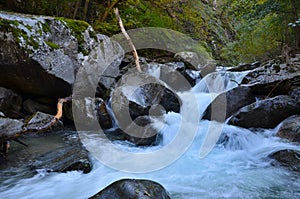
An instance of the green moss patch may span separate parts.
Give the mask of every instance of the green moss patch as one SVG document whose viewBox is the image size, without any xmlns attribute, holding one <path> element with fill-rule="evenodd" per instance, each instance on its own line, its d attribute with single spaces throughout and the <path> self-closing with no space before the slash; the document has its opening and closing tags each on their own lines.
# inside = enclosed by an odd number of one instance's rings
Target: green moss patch
<svg viewBox="0 0 300 199">
<path fill-rule="evenodd" d="M 46 44 L 52 49 L 59 49 L 60 48 L 58 44 L 48 41 L 45 41 Z"/>
</svg>

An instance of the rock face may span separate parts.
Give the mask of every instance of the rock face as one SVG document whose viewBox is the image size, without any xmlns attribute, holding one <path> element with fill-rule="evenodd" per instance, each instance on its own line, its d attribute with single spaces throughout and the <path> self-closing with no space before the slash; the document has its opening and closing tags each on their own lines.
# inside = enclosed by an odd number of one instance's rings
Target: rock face
<svg viewBox="0 0 300 199">
<path fill-rule="evenodd" d="M 282 138 L 288 139 L 288 140 L 292 142 L 296 142 L 300 143 L 300 115 L 294 115 L 296 116 L 292 116 L 284 120 L 281 125 L 276 134 L 278 136 Z"/>
<path fill-rule="evenodd" d="M 298 172 L 300 172 L 300 152 L 295 150 L 282 150 L 274 153 L 269 156 L 270 157 L 276 160 L 277 162 L 274 163 L 275 165 L 279 163 L 280 166 L 282 166 L 286 167 L 291 170 Z"/>
<path fill-rule="evenodd" d="M 20 117 L 20 112 L 22 105 L 22 97 L 13 91 L 5 88 L 0 87 L 0 111 L 4 113 L 5 116 L 13 118 L 16 118 Z"/>
<path fill-rule="evenodd" d="M 111 85 L 111 77 L 115 77 L 119 75 L 118 66 L 120 64 L 123 52 L 120 46 L 110 41 L 107 37 L 95 34 L 92 28 L 85 22 L 73 20 L 64 20 L 50 17 L 32 16 L 0 12 L 1 23 L 0 30 L 0 40 L 1 44 L 0 51 L 0 85 L 23 93 L 46 96 L 64 97 L 71 94 L 77 71 L 82 67 L 92 63 L 94 67 L 104 63 L 99 60 L 105 60 L 103 54 L 107 52 L 116 52 L 115 56 L 108 55 L 114 62 L 109 61 L 106 70 L 106 74 L 110 74 L 110 78 L 102 77 L 99 82 L 106 88 Z"/>
<path fill-rule="evenodd" d="M 95 195 L 89 198 L 92 199 L 123 199 L 127 198 L 134 199 L 169 199 L 171 198 L 169 194 L 164 188 L 164 187 L 157 183 L 149 180 L 141 180 L 127 179 L 123 179 L 113 183 Z"/>
<path fill-rule="evenodd" d="M 279 123 L 288 117 L 296 114 L 300 114 L 300 108 L 298 103 L 293 99 L 287 96 L 278 96 L 276 97 L 256 102 L 242 108 L 230 119 L 229 124 L 240 126 L 246 128 L 272 128 L 276 127 Z"/>
<path fill-rule="evenodd" d="M 118 124 L 122 129 L 126 129 L 132 122 L 135 119 L 139 116 L 148 115 L 150 109 L 154 106 L 163 108 L 166 113 L 171 111 L 176 112 L 180 112 L 180 106 L 181 102 L 179 97 L 172 91 L 162 82 L 155 78 L 147 75 L 143 73 L 134 72 L 132 73 L 128 73 L 127 76 L 123 77 L 119 83 L 120 86 L 113 92 L 112 97 L 112 108 L 115 116 L 117 120 Z"/>
<path fill-rule="evenodd" d="M 252 92 L 250 87 L 244 86 L 240 86 L 233 89 L 223 93 L 217 96 L 214 100 L 208 107 L 203 117 L 203 119 L 214 120 L 221 122 L 223 122 L 229 117 L 235 113 L 241 108 L 245 106 L 255 102 L 255 96 Z"/>
</svg>

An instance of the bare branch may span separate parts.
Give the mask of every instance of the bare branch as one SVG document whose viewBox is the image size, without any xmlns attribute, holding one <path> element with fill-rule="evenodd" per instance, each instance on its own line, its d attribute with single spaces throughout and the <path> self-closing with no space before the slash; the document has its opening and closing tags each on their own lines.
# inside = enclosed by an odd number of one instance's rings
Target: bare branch
<svg viewBox="0 0 300 199">
<path fill-rule="evenodd" d="M 121 18 L 119 14 L 118 8 L 115 8 L 114 11 L 115 14 L 117 19 L 122 32 L 128 42 L 129 45 L 132 51 L 135 61 L 136 67 L 139 72 L 142 72 L 141 69 L 139 62 L 139 58 L 135 47 L 131 39 L 127 33 L 123 25 L 122 19 Z"/>
</svg>

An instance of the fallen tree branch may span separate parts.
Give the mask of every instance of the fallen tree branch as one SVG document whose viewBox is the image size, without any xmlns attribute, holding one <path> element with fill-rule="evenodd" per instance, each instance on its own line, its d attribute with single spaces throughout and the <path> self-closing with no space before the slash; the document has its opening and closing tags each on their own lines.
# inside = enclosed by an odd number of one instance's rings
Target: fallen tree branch
<svg viewBox="0 0 300 199">
<path fill-rule="evenodd" d="M 141 69 L 139 62 L 139 58 L 135 47 L 131 39 L 127 33 L 123 25 L 122 19 L 121 18 L 119 14 L 118 8 L 115 8 L 114 11 L 115 14 L 117 19 L 122 32 L 128 42 L 129 45 L 132 51 L 135 61 L 136 67 L 139 72 L 142 72 Z"/>
<path fill-rule="evenodd" d="M 63 114 L 63 103 L 68 101 L 72 100 L 72 97 L 70 96 L 68 97 L 59 99 L 57 105 L 57 112 L 53 119 L 48 123 L 44 124 L 43 126 L 31 128 L 25 128 L 22 133 L 33 132 L 41 132 L 45 131 L 49 129 L 57 123 L 61 118 Z"/>
</svg>

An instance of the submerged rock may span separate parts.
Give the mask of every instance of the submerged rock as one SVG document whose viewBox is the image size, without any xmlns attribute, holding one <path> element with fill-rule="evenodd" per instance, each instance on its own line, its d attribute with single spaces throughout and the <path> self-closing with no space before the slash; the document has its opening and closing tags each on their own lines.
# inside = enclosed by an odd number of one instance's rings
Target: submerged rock
<svg viewBox="0 0 300 199">
<path fill-rule="evenodd" d="M 287 139 L 292 142 L 296 142 L 300 143 L 300 115 L 295 115 L 286 119 L 281 123 L 280 127 L 277 132 L 276 135 L 282 138 L 283 138 Z"/>
<path fill-rule="evenodd" d="M 281 166 L 287 167 L 289 169 L 298 172 L 300 172 L 300 152 L 295 150 L 291 150 L 285 149 L 287 150 L 281 150 L 274 153 L 268 156 L 271 158 L 276 160 L 277 162 L 273 163 L 275 166 L 279 164 Z"/>
<path fill-rule="evenodd" d="M 288 96 L 282 96 L 284 95 L 272 98 L 259 101 L 253 103 L 240 109 L 229 121 L 228 123 L 232 125 L 240 126 L 246 128 L 272 128 L 276 127 L 279 123 L 288 117 L 296 114 L 300 114 L 300 105 L 293 99 Z"/>
<path fill-rule="evenodd" d="M 148 180 L 123 179 L 113 183 L 95 195 L 89 198 L 92 199 L 124 199 L 128 198 L 133 199 L 169 199 L 171 198 L 169 193 L 167 192 L 163 186 L 156 182 Z"/>
<path fill-rule="evenodd" d="M 251 88 L 247 86 L 240 86 L 235 88 L 221 94 L 217 96 L 214 100 L 207 108 L 203 117 L 203 119 L 214 120 L 221 122 L 224 122 L 227 118 L 231 116 L 235 113 L 241 108 L 254 102 L 255 102 L 255 97 L 251 90 Z"/>
<path fill-rule="evenodd" d="M 22 97 L 13 91 L 12 90 L 1 87 L 0 88 L 0 111 L 4 113 L 7 117 L 15 118 L 19 118 L 20 116 L 20 112 L 22 105 Z"/>
<path fill-rule="evenodd" d="M 1 23 L 0 30 L 0 41 L 2 44 L 0 47 L 0 85 L 26 94 L 30 94 L 46 96 L 64 97 L 71 94 L 77 71 L 81 68 L 87 66 L 92 67 L 100 67 L 103 63 L 107 63 L 106 69 L 101 72 L 110 77 L 102 76 L 100 80 L 100 84 L 107 88 L 111 85 L 113 78 L 119 75 L 118 66 L 120 64 L 123 53 L 122 47 L 115 42 L 110 41 L 109 38 L 102 35 L 96 35 L 90 25 L 82 21 L 73 20 L 42 16 L 36 16 L 12 13 L 0 12 Z"/>
</svg>

